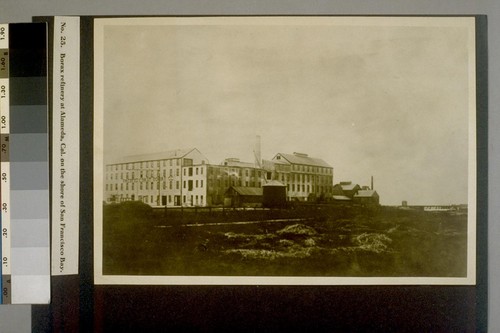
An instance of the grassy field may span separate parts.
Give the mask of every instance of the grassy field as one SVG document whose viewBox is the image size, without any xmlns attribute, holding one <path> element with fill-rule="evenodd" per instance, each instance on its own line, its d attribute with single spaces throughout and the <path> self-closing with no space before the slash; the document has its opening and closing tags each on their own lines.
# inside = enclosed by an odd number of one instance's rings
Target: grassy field
<svg viewBox="0 0 500 333">
<path fill-rule="evenodd" d="M 453 277 L 462 277 L 466 275 L 467 242 L 467 216 L 445 212 L 433 213 L 384 207 L 374 210 L 351 207 L 307 206 L 287 210 L 209 211 L 182 211 L 154 212 L 149 206 L 132 202 L 124 204 L 104 206 L 103 273 L 109 275 L 165 275 L 322 276 Z"/>
</svg>

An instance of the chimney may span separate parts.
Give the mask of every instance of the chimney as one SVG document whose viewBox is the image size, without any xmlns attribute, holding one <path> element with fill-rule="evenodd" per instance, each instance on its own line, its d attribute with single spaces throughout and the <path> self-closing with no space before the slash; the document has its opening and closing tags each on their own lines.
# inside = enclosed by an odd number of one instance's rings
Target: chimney
<svg viewBox="0 0 500 333">
<path fill-rule="evenodd" d="M 371 190 L 374 190 L 374 180 L 372 175 L 371 178 Z"/>
<path fill-rule="evenodd" d="M 258 168 L 260 168 L 262 163 L 261 158 L 261 140 L 260 135 L 256 135 L 256 140 L 254 149 L 255 165 Z"/>
</svg>

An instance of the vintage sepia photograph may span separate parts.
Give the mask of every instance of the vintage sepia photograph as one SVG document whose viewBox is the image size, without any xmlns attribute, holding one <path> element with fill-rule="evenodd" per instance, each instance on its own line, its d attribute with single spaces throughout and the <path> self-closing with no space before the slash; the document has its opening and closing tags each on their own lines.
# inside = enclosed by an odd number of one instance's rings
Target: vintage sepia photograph
<svg viewBox="0 0 500 333">
<path fill-rule="evenodd" d="M 475 20 L 469 17 L 275 17 L 153 17 L 99 18 L 94 20 L 94 207 L 95 283 L 102 284 L 276 284 L 284 285 L 475 284 L 476 264 L 476 151 Z"/>
</svg>

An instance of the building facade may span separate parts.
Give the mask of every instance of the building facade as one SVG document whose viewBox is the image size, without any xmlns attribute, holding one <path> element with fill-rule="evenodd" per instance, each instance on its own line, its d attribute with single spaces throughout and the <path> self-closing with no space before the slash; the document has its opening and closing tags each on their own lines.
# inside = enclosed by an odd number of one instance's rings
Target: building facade
<svg viewBox="0 0 500 333">
<path fill-rule="evenodd" d="M 196 165 L 206 165 L 208 161 L 196 148 L 191 149 L 180 149 L 156 154 L 140 155 L 127 157 L 120 161 L 106 165 L 105 170 L 105 193 L 104 198 L 107 203 L 114 203 L 126 201 L 141 201 L 152 206 L 179 206 L 190 198 L 190 193 L 183 192 L 185 181 L 183 174 L 188 174 L 190 168 Z M 205 201 L 200 196 L 198 200 Z"/>
<path fill-rule="evenodd" d="M 305 154 L 278 154 L 270 161 L 265 161 L 257 163 L 247 163 L 235 158 L 228 158 L 218 165 L 208 163 L 208 159 L 196 149 L 175 150 L 157 154 L 141 155 L 128 157 L 119 162 L 106 165 L 105 180 L 105 202 L 110 203 L 116 203 L 126 201 L 141 201 L 152 206 L 174 207 L 187 206 L 202 206 L 223 205 L 226 191 L 231 187 L 252 188 L 259 188 L 271 181 L 278 181 L 285 186 L 288 200 L 309 200 L 323 195 L 332 193 L 333 181 L 333 168 L 321 159 L 309 157 Z"/>
<path fill-rule="evenodd" d="M 287 194 L 288 200 L 298 200 L 303 201 L 314 200 L 322 197 L 331 195 L 333 188 L 333 178 L 334 176 L 333 167 L 320 158 L 310 157 L 306 154 L 300 153 L 287 154 L 281 153 L 277 153 L 271 161 L 274 165 L 274 169 L 270 172 L 273 180 L 277 180 L 284 184 L 287 188 Z"/>
</svg>

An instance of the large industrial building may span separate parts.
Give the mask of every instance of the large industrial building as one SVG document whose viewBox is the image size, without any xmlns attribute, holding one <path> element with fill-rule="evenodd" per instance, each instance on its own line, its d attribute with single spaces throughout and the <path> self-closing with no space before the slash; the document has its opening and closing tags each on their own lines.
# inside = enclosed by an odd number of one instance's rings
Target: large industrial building
<svg viewBox="0 0 500 333">
<path fill-rule="evenodd" d="M 174 207 L 187 206 L 203 206 L 222 205 L 227 191 L 230 187 L 247 188 L 259 188 L 272 181 L 278 181 L 286 187 L 286 200 L 298 200 L 303 201 L 312 200 L 331 193 L 333 189 L 333 168 L 327 163 L 321 159 L 298 153 L 291 154 L 277 153 L 272 160 L 258 161 L 254 163 L 243 162 L 236 158 L 227 158 L 220 165 L 209 164 L 208 159 L 195 148 L 190 149 L 181 149 L 155 154 L 140 155 L 127 157 L 120 161 L 105 166 L 105 199 L 106 203 L 129 201 L 141 201 L 152 206 Z"/>
</svg>

